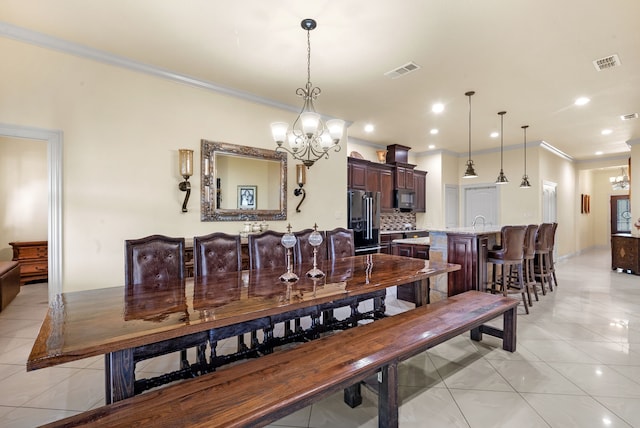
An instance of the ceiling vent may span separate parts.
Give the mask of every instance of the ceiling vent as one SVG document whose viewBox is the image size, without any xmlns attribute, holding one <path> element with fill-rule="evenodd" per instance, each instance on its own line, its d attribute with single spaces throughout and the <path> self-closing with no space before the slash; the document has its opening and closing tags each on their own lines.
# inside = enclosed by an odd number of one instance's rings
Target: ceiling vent
<svg viewBox="0 0 640 428">
<path fill-rule="evenodd" d="M 622 65 L 621 64 L 620 60 L 617 54 L 609 56 L 593 61 L 593 64 L 597 71 L 603 71 L 603 70 L 615 67 Z"/>
<path fill-rule="evenodd" d="M 631 113 L 633 114 L 628 114 L 620 116 L 621 119 L 624 120 L 629 120 L 638 118 L 638 113 Z"/>
<path fill-rule="evenodd" d="M 394 79 L 400 77 L 417 70 L 421 68 L 421 67 L 413 62 L 410 62 L 402 66 L 393 70 L 384 73 L 385 76 Z"/>
</svg>

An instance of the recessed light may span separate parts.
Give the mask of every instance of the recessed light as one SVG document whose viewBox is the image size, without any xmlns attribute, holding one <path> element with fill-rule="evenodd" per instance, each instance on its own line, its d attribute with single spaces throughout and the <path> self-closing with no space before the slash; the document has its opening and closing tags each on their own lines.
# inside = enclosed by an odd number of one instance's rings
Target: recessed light
<svg viewBox="0 0 640 428">
<path fill-rule="evenodd" d="M 439 133 L 439 130 L 434 128 L 435 129 L 431 129 L 430 132 L 431 135 L 435 135 Z"/>
<path fill-rule="evenodd" d="M 599 155 L 598 156 L 603 154 L 603 152 L 602 151 L 599 151 L 595 152 L 595 155 Z"/>
<path fill-rule="evenodd" d="M 492 132 L 490 135 L 491 138 L 497 138 L 500 134 L 497 132 Z"/>
<path fill-rule="evenodd" d="M 432 107 L 432 112 L 436 113 L 440 113 L 444 111 L 444 104 L 440 103 L 434 103 Z"/>
<path fill-rule="evenodd" d="M 580 97 L 575 100 L 575 105 L 580 106 L 586 105 L 586 104 L 590 102 L 590 99 L 586 97 Z"/>
<path fill-rule="evenodd" d="M 365 132 L 370 133 L 374 131 L 374 129 L 375 129 L 373 124 L 366 124 L 364 127 Z"/>
<path fill-rule="evenodd" d="M 603 129 L 601 132 L 602 135 L 610 135 L 613 131 L 610 129 Z"/>
<path fill-rule="evenodd" d="M 427 147 L 430 149 L 434 149 L 435 147 L 435 145 L 433 144 L 431 144 Z"/>
</svg>

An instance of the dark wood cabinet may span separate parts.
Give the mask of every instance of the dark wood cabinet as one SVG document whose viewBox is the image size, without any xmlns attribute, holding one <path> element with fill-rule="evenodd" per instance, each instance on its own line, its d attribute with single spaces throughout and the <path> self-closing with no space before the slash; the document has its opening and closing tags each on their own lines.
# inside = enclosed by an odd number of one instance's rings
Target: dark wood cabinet
<svg viewBox="0 0 640 428">
<path fill-rule="evenodd" d="M 427 260 L 429 259 L 429 245 L 404 244 L 400 243 L 394 243 L 392 246 L 392 250 L 394 255 L 416 258 Z M 409 302 L 416 303 L 415 288 L 414 284 L 409 284 L 405 285 L 401 285 L 397 287 L 397 298 Z"/>
<path fill-rule="evenodd" d="M 414 189 L 414 165 L 406 164 L 395 164 L 395 189 Z"/>
<path fill-rule="evenodd" d="M 611 240 L 612 262 L 612 270 L 621 269 L 640 276 L 640 237 L 635 237 L 630 234 L 624 233 L 612 235 Z"/>
<path fill-rule="evenodd" d="M 28 282 L 35 281 L 48 281 L 48 245 L 47 241 L 25 241 L 23 242 L 13 242 L 9 243 L 13 248 L 13 260 L 18 262 L 20 269 L 20 284 L 22 285 Z"/>
<path fill-rule="evenodd" d="M 380 244 L 381 248 L 380 252 L 387 254 L 393 254 L 392 245 L 393 247 L 392 241 L 396 239 L 401 239 L 405 236 L 400 233 L 393 233 L 389 234 L 380 234 Z"/>
<path fill-rule="evenodd" d="M 366 190 L 367 184 L 367 167 L 368 161 L 361 160 L 353 158 L 348 158 L 348 188 L 358 190 Z"/>
<path fill-rule="evenodd" d="M 393 168 L 389 166 L 386 166 L 380 170 L 381 208 L 382 211 L 392 211 L 394 206 L 394 200 L 393 177 Z"/>
<path fill-rule="evenodd" d="M 448 263 L 461 264 L 461 270 L 448 274 L 448 296 L 452 296 L 470 290 L 486 291 L 487 273 L 487 262 L 488 248 L 496 243 L 496 233 L 489 233 L 485 234 L 447 234 L 447 243 Z"/>
<path fill-rule="evenodd" d="M 413 172 L 415 199 L 414 212 L 426 212 L 426 177 L 427 173 L 426 171 L 414 170 Z"/>
</svg>

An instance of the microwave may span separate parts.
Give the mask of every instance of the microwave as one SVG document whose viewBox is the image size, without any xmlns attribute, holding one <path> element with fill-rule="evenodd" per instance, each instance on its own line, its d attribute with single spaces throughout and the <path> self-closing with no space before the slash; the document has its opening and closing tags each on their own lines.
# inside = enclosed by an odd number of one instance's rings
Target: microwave
<svg viewBox="0 0 640 428">
<path fill-rule="evenodd" d="M 395 189 L 395 195 L 394 208 L 398 208 L 402 211 L 413 211 L 415 204 L 415 193 L 413 190 L 405 189 Z"/>
</svg>

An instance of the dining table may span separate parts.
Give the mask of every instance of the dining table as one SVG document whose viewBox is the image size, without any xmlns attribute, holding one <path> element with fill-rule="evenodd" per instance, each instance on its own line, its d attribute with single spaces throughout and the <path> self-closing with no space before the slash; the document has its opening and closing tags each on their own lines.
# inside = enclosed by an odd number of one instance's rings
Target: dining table
<svg viewBox="0 0 640 428">
<path fill-rule="evenodd" d="M 293 281 L 282 281 L 283 268 L 264 269 L 225 273 L 173 281 L 144 283 L 131 286 L 117 286 L 58 294 L 50 304 L 48 310 L 27 362 L 27 372 L 100 355 L 105 355 L 105 387 L 107 404 L 133 396 L 135 392 L 135 367 L 134 350 L 141 347 L 153 349 L 155 345 L 175 341 L 234 326 L 251 325 L 256 320 L 298 313 L 303 309 L 347 300 L 399 285 L 412 284 L 416 289 L 416 307 L 429 303 L 429 278 L 458 270 L 460 265 L 385 254 L 368 254 L 323 261 L 317 265 L 325 274 L 320 278 L 311 278 L 305 274 L 312 266 L 298 265 L 290 270 L 299 277 Z M 159 346 L 158 355 L 165 353 Z"/>
</svg>

